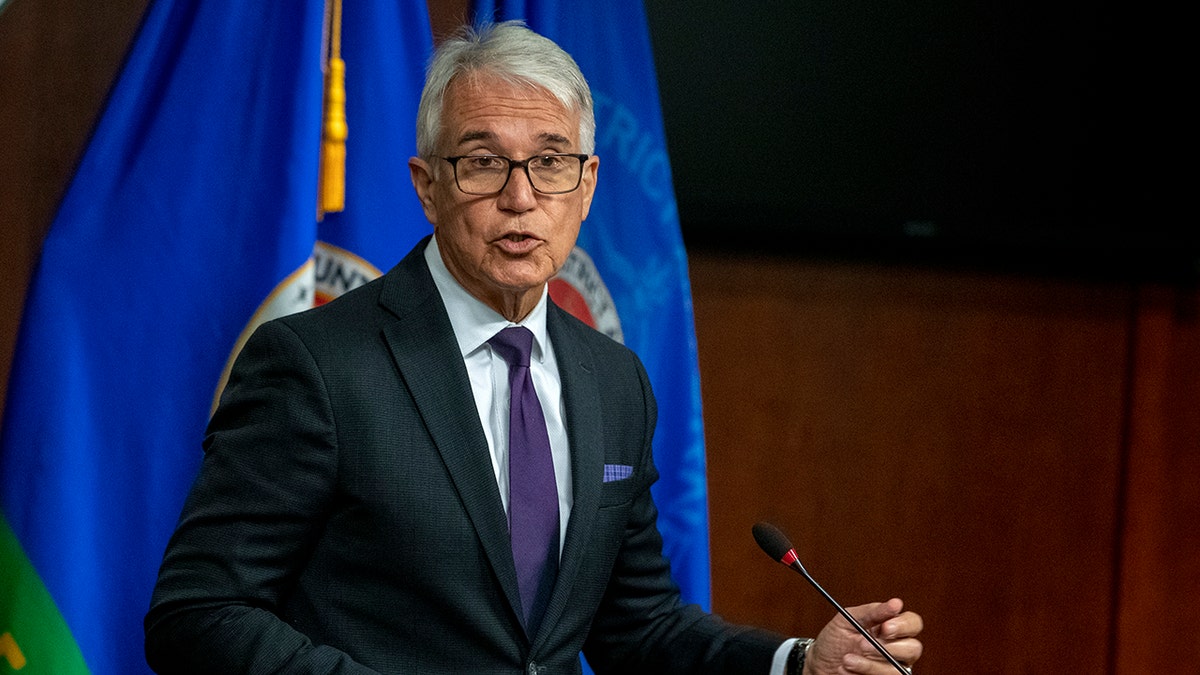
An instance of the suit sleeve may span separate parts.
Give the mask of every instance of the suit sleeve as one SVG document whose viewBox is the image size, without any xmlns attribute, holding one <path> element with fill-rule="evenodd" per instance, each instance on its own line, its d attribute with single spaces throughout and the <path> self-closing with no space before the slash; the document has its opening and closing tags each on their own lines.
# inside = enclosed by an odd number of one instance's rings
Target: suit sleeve
<svg viewBox="0 0 1200 675">
<path fill-rule="evenodd" d="M 656 421 L 657 409 L 646 371 L 634 358 L 638 380 L 633 390 L 625 386 L 626 402 L 637 401 L 643 408 L 638 417 L 646 422 L 640 430 L 640 461 L 634 475 L 641 478 L 634 491 L 622 544 L 585 649 L 588 661 L 599 672 L 642 673 L 769 673 L 774 652 L 786 638 L 768 631 L 732 624 L 693 605 L 683 605 L 678 587 L 671 578 L 669 563 L 662 553 L 662 539 L 656 525 L 658 513 L 650 489 L 658 475 L 653 463 L 651 447 Z"/>
<path fill-rule="evenodd" d="M 147 661 L 157 673 L 341 673 L 365 675 L 375 672 L 353 662 L 344 652 L 314 644 L 279 617 L 278 610 L 304 568 L 321 528 L 337 475 L 337 436 L 321 376 L 302 342 L 280 321 L 263 325 L 246 344 L 235 365 L 219 407 L 209 425 L 202 468 L 187 499 L 177 529 L 166 550 L 145 623 Z"/>
</svg>

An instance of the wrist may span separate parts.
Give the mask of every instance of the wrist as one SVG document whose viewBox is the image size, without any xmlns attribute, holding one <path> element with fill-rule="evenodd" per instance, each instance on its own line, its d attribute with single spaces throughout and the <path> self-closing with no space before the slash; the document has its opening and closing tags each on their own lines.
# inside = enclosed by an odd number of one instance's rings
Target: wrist
<svg viewBox="0 0 1200 675">
<path fill-rule="evenodd" d="M 797 640 L 789 653 L 786 666 L 786 671 L 787 675 L 804 675 L 808 651 L 814 640 L 810 638 Z"/>
</svg>

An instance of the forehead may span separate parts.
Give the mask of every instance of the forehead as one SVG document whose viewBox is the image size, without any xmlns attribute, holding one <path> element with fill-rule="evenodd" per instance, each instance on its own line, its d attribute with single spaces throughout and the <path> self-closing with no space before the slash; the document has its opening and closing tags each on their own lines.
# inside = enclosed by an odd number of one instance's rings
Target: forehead
<svg viewBox="0 0 1200 675">
<path fill-rule="evenodd" d="M 466 143 L 495 142 L 505 146 L 543 145 L 549 142 L 568 145 L 561 150 L 574 149 L 578 143 L 579 115 L 566 107 L 548 91 L 540 87 L 511 83 L 495 76 L 476 75 L 457 78 L 450 83 L 444 99 L 442 140 L 451 147 L 459 147 Z"/>
</svg>

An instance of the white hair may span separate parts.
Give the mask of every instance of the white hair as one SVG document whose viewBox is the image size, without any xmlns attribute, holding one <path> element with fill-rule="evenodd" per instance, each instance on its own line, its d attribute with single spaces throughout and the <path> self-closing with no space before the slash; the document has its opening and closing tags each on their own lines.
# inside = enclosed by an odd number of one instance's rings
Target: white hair
<svg viewBox="0 0 1200 675">
<path fill-rule="evenodd" d="M 595 135 L 595 121 L 592 96 L 587 82 L 574 59 L 551 40 L 532 31 L 522 21 L 514 20 L 491 24 L 482 24 L 476 27 L 465 26 L 438 46 L 429 64 L 417 114 L 416 137 L 418 154 L 426 158 L 434 155 L 441 130 L 445 93 L 455 77 L 485 75 L 498 77 L 510 83 L 544 89 L 580 118 L 579 139 L 580 151 L 590 154 L 594 151 Z"/>
</svg>

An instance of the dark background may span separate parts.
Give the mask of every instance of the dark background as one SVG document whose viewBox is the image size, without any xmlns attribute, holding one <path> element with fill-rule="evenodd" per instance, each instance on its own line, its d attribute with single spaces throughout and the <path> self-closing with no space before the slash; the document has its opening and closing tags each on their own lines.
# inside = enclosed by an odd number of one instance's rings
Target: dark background
<svg viewBox="0 0 1200 675">
<path fill-rule="evenodd" d="M 1178 156 L 1179 66 L 1173 19 L 1146 9 L 1114 8 L 1101 3 L 832 0 L 754 3 L 646 1 L 683 231 L 690 247 L 799 253 L 1004 268 L 1009 270 L 1141 278 L 1193 278 L 1198 250 L 1193 226 L 1180 227 Z"/>
</svg>

